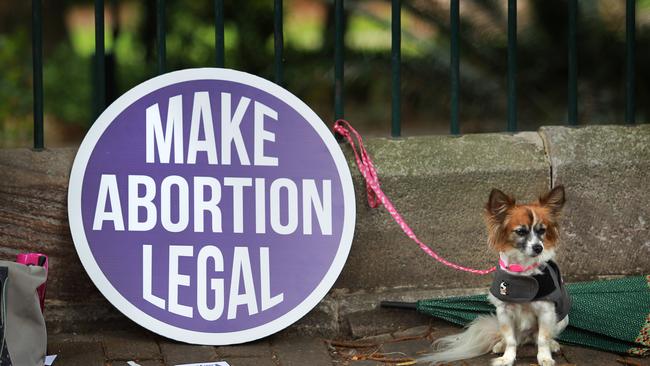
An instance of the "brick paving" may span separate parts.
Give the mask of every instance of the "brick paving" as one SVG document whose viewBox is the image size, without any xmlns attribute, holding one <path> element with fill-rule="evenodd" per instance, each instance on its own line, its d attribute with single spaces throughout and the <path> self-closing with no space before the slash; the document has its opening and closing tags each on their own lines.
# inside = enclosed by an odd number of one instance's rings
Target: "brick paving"
<svg viewBox="0 0 650 366">
<path fill-rule="evenodd" d="M 459 332 L 459 328 L 441 323 L 424 326 L 420 326 L 385 334 L 353 340 L 339 340 L 332 342 L 320 338 L 281 333 L 246 345 L 222 346 L 218 347 L 189 345 L 176 342 L 157 336 L 140 329 L 116 332 L 105 332 L 93 334 L 58 334 L 49 337 L 48 354 L 59 354 L 53 366 L 126 366 L 128 361 L 134 361 L 143 366 L 173 366 L 181 364 L 220 361 L 226 361 L 232 366 L 392 366 L 401 362 L 410 366 L 408 361 L 427 352 L 432 339 L 445 335 Z M 564 345 L 560 353 L 553 356 L 558 366 L 580 365 L 597 366 L 613 365 L 620 366 L 650 366 L 650 358 L 645 359 L 626 357 L 598 351 Z M 534 346 L 523 346 L 518 351 L 517 366 L 527 366 L 536 365 L 536 350 Z M 471 366 L 488 365 L 494 355 L 487 355 L 473 359 L 452 363 L 448 366 Z M 398 362 L 389 363 L 388 358 Z"/>
</svg>

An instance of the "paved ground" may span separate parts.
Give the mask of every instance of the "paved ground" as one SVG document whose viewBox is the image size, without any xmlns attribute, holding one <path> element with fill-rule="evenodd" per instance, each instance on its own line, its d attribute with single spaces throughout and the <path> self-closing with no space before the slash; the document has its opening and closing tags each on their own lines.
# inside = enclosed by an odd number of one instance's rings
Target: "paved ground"
<svg viewBox="0 0 650 366">
<path fill-rule="evenodd" d="M 329 340 L 281 333 L 247 345 L 217 347 L 185 345 L 167 340 L 140 329 L 120 332 L 106 332 L 99 334 L 62 334 L 49 336 L 48 354 L 59 354 L 53 366 L 127 366 L 126 361 L 135 361 L 142 366 L 166 366 L 213 361 L 226 361 L 232 366 L 338 366 L 413 365 L 413 358 L 428 351 L 431 339 L 457 332 L 459 328 L 436 322 L 434 325 L 422 326 L 387 334 L 355 340 Z M 606 365 L 650 366 L 650 359 L 628 358 L 612 354 L 563 345 L 561 353 L 554 356 L 558 366 L 579 365 L 599 366 Z M 517 366 L 536 365 L 535 349 L 529 346 L 519 349 Z M 487 355 L 476 359 L 453 363 L 454 366 L 488 365 L 493 355 Z"/>
</svg>

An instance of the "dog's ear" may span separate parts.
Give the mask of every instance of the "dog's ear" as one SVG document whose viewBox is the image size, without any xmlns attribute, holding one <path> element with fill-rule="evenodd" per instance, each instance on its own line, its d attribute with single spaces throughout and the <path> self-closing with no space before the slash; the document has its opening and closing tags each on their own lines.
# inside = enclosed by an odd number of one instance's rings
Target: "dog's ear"
<svg viewBox="0 0 650 366">
<path fill-rule="evenodd" d="M 543 196 L 539 198 L 540 205 L 547 207 L 553 215 L 558 215 L 560 212 L 565 202 L 565 191 L 563 185 L 559 185 L 553 189 Z"/>
<path fill-rule="evenodd" d="M 493 189 L 490 194 L 488 201 L 486 205 L 486 212 L 490 219 L 497 220 L 495 221 L 501 222 L 504 220 L 507 213 L 509 209 L 515 205 L 515 199 L 514 199 L 501 191 L 497 189 Z"/>
</svg>

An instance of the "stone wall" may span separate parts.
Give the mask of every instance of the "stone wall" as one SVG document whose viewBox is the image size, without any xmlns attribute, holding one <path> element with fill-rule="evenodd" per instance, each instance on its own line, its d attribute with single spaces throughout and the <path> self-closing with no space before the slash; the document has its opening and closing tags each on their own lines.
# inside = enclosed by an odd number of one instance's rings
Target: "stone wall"
<svg viewBox="0 0 650 366">
<path fill-rule="evenodd" d="M 366 145 L 377 167 L 383 189 L 421 240 L 450 260 L 472 267 L 487 268 L 495 264 L 495 255 L 487 250 L 481 213 L 490 190 L 494 187 L 512 194 L 522 201 L 533 199 L 555 184 L 565 184 L 567 197 L 562 224 L 562 236 L 559 260 L 568 281 L 573 281 L 650 272 L 650 125 L 630 126 L 591 126 L 582 128 L 544 127 L 540 131 L 514 134 L 481 134 L 461 136 L 431 136 L 396 139 L 369 139 Z M 126 326 L 129 322 L 104 300 L 86 275 L 77 257 L 69 234 L 66 206 L 68 177 L 75 149 L 56 149 L 37 152 L 26 149 L 0 149 L 0 257 L 8 259 L 23 251 L 40 251 L 49 254 L 52 268 L 48 284 L 47 321 L 51 331 L 70 331 L 101 327 L 112 328 Z M 354 242 L 347 264 L 331 292 L 316 309 L 295 325 L 292 329 L 330 335 L 347 331 L 357 335 L 421 321 L 418 315 L 375 308 L 381 299 L 402 300 L 476 291 L 490 282 L 490 276 L 476 276 L 451 270 L 432 260 L 405 236 L 384 208 L 370 209 L 365 201 L 365 188 L 347 146 L 343 146 L 353 173 L 357 198 L 357 222 Z"/>
</svg>

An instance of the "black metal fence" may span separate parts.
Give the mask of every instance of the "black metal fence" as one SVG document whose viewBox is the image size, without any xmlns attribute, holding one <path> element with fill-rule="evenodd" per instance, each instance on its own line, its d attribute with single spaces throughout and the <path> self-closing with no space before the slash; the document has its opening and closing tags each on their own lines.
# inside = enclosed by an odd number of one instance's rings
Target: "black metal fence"
<svg viewBox="0 0 650 366">
<path fill-rule="evenodd" d="M 42 15 L 42 0 L 32 0 L 32 17 L 34 101 L 34 149 L 39 150 L 44 148 L 43 108 Z M 401 136 L 401 95 L 400 91 L 401 41 L 401 0 L 391 0 L 391 59 L 392 91 L 391 136 L 397 137 Z M 507 119 L 506 132 L 517 132 L 517 0 L 508 0 L 508 12 L 507 39 L 508 43 L 507 74 Z M 460 68 L 459 36 L 460 0 L 450 0 L 450 75 L 451 101 L 450 134 L 460 134 L 459 112 Z M 578 0 L 567 0 L 568 10 L 568 93 L 567 108 L 569 125 L 578 125 L 577 56 L 576 28 L 578 13 Z M 626 0 L 626 69 L 625 82 L 626 100 L 624 121 L 628 124 L 635 124 L 635 18 L 636 0 Z M 334 114 L 336 119 L 344 118 L 344 0 L 334 0 L 335 28 L 334 81 Z M 104 32 L 104 0 L 95 0 L 95 116 L 99 115 L 106 107 L 106 78 Z M 274 0 L 274 65 L 275 83 L 282 85 L 283 81 L 284 56 L 283 23 L 283 0 Z M 160 75 L 166 71 L 166 57 L 165 0 L 156 0 L 157 42 L 157 70 Z M 223 67 L 225 58 L 224 41 L 224 7 L 223 0 L 214 0 L 216 67 Z"/>
</svg>

